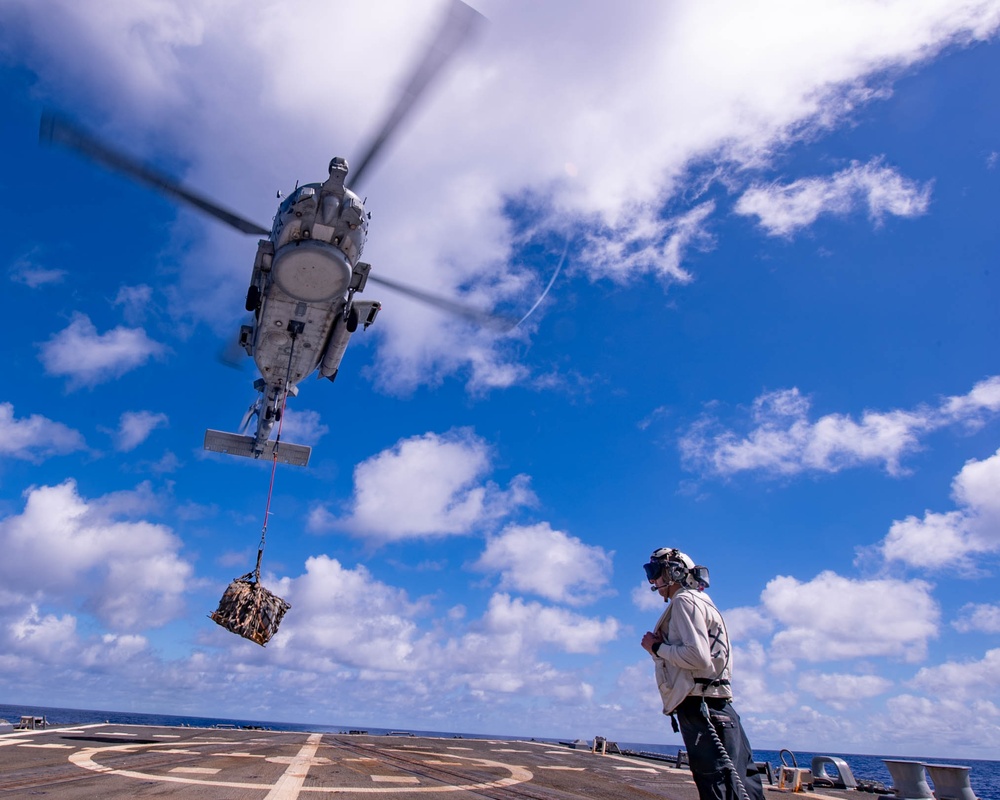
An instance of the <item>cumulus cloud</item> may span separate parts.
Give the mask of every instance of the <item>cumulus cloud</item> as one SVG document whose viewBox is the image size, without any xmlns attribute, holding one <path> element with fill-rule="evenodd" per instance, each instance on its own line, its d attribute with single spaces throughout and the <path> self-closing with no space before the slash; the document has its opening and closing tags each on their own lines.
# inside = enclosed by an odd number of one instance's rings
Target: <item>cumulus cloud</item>
<svg viewBox="0 0 1000 800">
<path fill-rule="evenodd" d="M 73 480 L 56 486 L 43 486 L 27 491 L 23 513 L 0 519 L 0 549 L 6 554 L 0 565 L 0 579 L 8 589 L 29 596 L 40 593 L 45 597 L 67 599 L 82 597 L 84 609 L 117 631 L 134 630 L 161 625 L 173 618 L 182 608 L 183 594 L 192 579 L 193 567 L 179 556 L 180 540 L 164 526 L 126 519 L 138 508 L 147 505 L 145 490 L 109 495 L 90 502 L 80 496 Z"/>
<path fill-rule="evenodd" d="M 361 536 L 384 542 L 416 537 L 467 534 L 534 500 L 526 476 L 516 476 L 505 491 L 486 478 L 491 469 L 491 452 L 488 444 L 466 428 L 441 435 L 430 433 L 402 440 L 393 447 L 359 464 L 354 471 L 354 496 L 347 515 L 340 519 L 323 507 L 314 508 L 309 521 L 310 530 L 317 531 L 339 527 Z"/>
<path fill-rule="evenodd" d="M 898 561 L 917 568 L 938 568 L 943 565 L 955 566 L 972 572 L 978 568 L 971 558 L 975 554 L 997 552 L 1000 548 L 1000 449 L 994 455 L 981 461 L 973 459 L 967 462 L 952 483 L 952 495 L 958 507 L 955 511 L 941 512 L 926 511 L 922 518 L 911 516 L 893 523 L 880 548 L 887 561 Z"/>
<path fill-rule="evenodd" d="M 754 400 L 750 413 L 750 431 L 744 434 L 722 428 L 717 419 L 705 415 L 679 439 L 682 457 L 689 468 L 724 476 L 750 470 L 773 475 L 793 475 L 808 471 L 833 472 L 865 464 L 882 464 L 890 476 L 903 474 L 902 458 L 920 447 L 921 436 L 949 425 L 977 427 L 1000 410 L 1000 375 L 978 382 L 967 395 L 944 398 L 936 407 L 920 406 L 912 410 L 866 411 L 856 420 L 847 415 L 834 413 L 825 415 L 814 421 L 809 420 L 811 401 L 796 388 L 765 393 Z"/>
<path fill-rule="evenodd" d="M 482 618 L 466 620 L 464 612 L 448 609 L 444 625 L 424 623 L 433 610 L 428 600 L 412 600 L 405 591 L 377 579 L 363 564 L 351 569 L 324 555 L 308 559 L 304 575 L 268 583 L 274 592 L 288 599 L 296 613 L 287 615 L 267 651 L 286 668 L 330 674 L 353 669 L 362 680 L 392 680 L 396 690 L 412 693 L 415 704 L 460 689 L 476 697 L 516 692 L 558 698 L 578 697 L 592 693 L 574 674 L 560 670 L 540 658 L 541 650 L 574 655 L 596 653 L 619 634 L 620 624 L 613 618 L 597 619 L 503 594 L 493 594 Z"/>
<path fill-rule="evenodd" d="M 716 174 L 737 192 L 783 148 L 852 117 L 859 107 L 890 95 L 891 78 L 948 48 L 989 38 L 1000 23 L 996 9 L 977 0 L 894 0 L 870 5 L 823 0 L 800 7 L 774 0 L 745 7 L 727 0 L 691 0 L 659 6 L 622 2 L 610 24 L 602 3 L 580 2 L 572 15 L 552 14 L 532 3 L 482 1 L 492 24 L 473 49 L 451 69 L 406 134 L 392 143 L 392 166 L 373 172 L 368 188 L 375 220 L 365 258 L 430 290 L 466 288 L 503 301 L 515 250 L 539 234 L 568 231 L 584 243 L 573 267 L 594 279 L 656 274 L 671 282 L 690 280 L 685 252 L 711 244 L 706 234 L 716 208 L 700 199 Z M 305 27 L 273 0 L 255 0 L 241 16 L 206 0 L 177 5 L 112 3 L 95 12 L 61 0 L 14 0 L 0 6 L 1 44 L 39 74 L 40 90 L 103 121 L 112 137 L 136 149 L 181 154 L 194 187 L 226 186 L 226 196 L 247 199 L 246 214 L 265 221 L 274 210 L 266 203 L 276 184 L 288 185 L 328 162 L 332 141 L 349 157 L 378 118 L 426 29 L 439 9 L 435 2 L 390 3 L 382 14 L 363 6 L 348 10 L 313 0 L 302 6 Z M 376 379 L 405 389 L 465 369 L 475 390 L 521 379 L 503 342 L 477 339 L 475 348 L 449 324 L 401 302 L 402 313 L 385 315 L 377 358 Z M 247 265 L 228 232 L 211 231 L 185 263 L 174 298 L 191 313 L 211 320 L 244 279 Z M 873 161 L 819 187 L 827 209 L 830 195 L 860 198 L 874 215 L 906 212 L 906 202 L 919 205 L 919 190 Z M 352 86 L 333 71 L 316 73 L 309 56 L 326 46 L 325 31 L 337 28 L 343 62 L 366 64 L 366 81 Z M 810 188 L 794 183 L 771 191 L 799 226 Z M 414 215 L 433 184 L 435 214 Z M 261 115 L 271 121 L 266 130 L 251 123 Z M 758 209 L 763 217 L 764 189 L 757 188 Z M 315 97 L 337 98 L 336 104 L 316 104 Z M 274 141 L 295 142 L 295 147 L 275 148 Z"/>
<path fill-rule="evenodd" d="M 283 440 L 304 444 L 313 445 L 329 431 L 329 427 L 322 423 L 320 413 L 310 410 L 298 410 L 288 407 L 284 413 L 282 423 L 282 436 Z"/>
<path fill-rule="evenodd" d="M 13 404 L 0 402 L 0 454 L 10 457 L 35 462 L 39 462 L 50 456 L 69 453 L 85 449 L 86 446 L 82 435 L 77 431 L 40 415 L 34 414 L 26 418 L 15 419 Z"/>
<path fill-rule="evenodd" d="M 506 638 L 521 637 L 530 642 L 555 646 L 561 651 L 569 653 L 598 653 L 603 645 L 617 638 L 620 627 L 618 621 L 610 617 L 601 620 L 587 617 L 559 608 L 546 607 L 536 602 L 530 602 L 504 594 L 496 594 L 491 599 L 484 621 L 485 629 L 490 633 Z"/>
<path fill-rule="evenodd" d="M 972 632 L 995 633 L 1000 633 L 1000 604 L 980 604 L 970 603 L 962 607 L 958 618 L 952 622 L 952 626 L 957 630 L 964 633 Z"/>
<path fill-rule="evenodd" d="M 534 594 L 553 601 L 577 606 L 593 602 L 606 593 L 611 572 L 613 555 L 602 548 L 588 545 L 562 531 L 553 530 L 547 522 L 529 526 L 510 525 L 497 535 L 490 538 L 484 551 L 475 566 L 479 570 L 501 573 L 501 587 Z"/>
<path fill-rule="evenodd" d="M 127 452 L 133 450 L 145 441 L 154 430 L 169 425 L 167 414 L 145 411 L 129 412 L 121 414 L 118 429 L 115 435 L 115 444 L 117 449 L 122 452 Z"/>
<path fill-rule="evenodd" d="M 993 697 L 1000 688 L 1000 648 L 988 650 L 980 660 L 949 661 L 939 665 L 921 668 L 910 682 L 911 686 L 942 698 L 952 698 L 958 700 Z"/>
<path fill-rule="evenodd" d="M 113 302 L 113 306 L 121 306 L 123 315 L 126 322 L 132 325 L 140 325 L 146 315 L 146 311 L 152 297 L 152 287 L 144 284 L 133 286 L 121 286 Z"/>
<path fill-rule="evenodd" d="M 142 329 L 118 327 L 100 335 L 87 315 L 76 313 L 67 328 L 55 334 L 40 347 L 40 359 L 49 375 L 68 378 L 70 387 L 91 386 L 120 377 L 126 373 L 145 364 L 150 358 L 159 357 L 166 353 L 165 346 L 150 339 Z"/>
<path fill-rule="evenodd" d="M 798 689 L 812 695 L 838 709 L 843 709 L 851 705 L 855 705 L 887 692 L 893 685 L 892 681 L 876 675 L 867 675 L 836 673 L 820 673 L 808 672 L 801 675 L 798 682 Z"/>
<path fill-rule="evenodd" d="M 780 576 L 770 580 L 761 596 L 762 606 L 782 627 L 772 639 L 773 657 L 816 662 L 883 656 L 910 662 L 919 661 L 926 657 L 928 640 L 937 636 L 940 610 L 932 596 L 930 584 L 922 581 L 904 581 L 892 579 L 858 580 L 843 577 L 825 570 L 812 580 L 803 582 L 788 576 Z"/>
<path fill-rule="evenodd" d="M 846 215 L 860 207 L 866 207 L 869 218 L 878 225 L 887 214 L 909 218 L 926 213 L 930 197 L 930 183 L 921 185 L 900 175 L 894 168 L 883 166 L 881 159 L 875 159 L 864 165 L 854 161 L 850 167 L 827 178 L 806 178 L 784 185 L 776 183 L 752 186 L 741 196 L 735 207 L 736 214 L 757 217 L 761 226 L 772 236 L 789 236 L 798 230 L 812 224 L 823 214 Z"/>
</svg>

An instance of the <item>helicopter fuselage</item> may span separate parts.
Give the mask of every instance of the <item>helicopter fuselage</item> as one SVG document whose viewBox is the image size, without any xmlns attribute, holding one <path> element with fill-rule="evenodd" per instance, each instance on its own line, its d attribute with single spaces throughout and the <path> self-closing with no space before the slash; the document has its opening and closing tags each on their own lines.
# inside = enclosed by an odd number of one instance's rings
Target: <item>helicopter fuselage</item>
<svg viewBox="0 0 1000 800">
<path fill-rule="evenodd" d="M 377 301 L 356 301 L 354 295 L 364 290 L 370 265 L 360 261 L 367 235 L 368 216 L 359 197 L 343 185 L 347 172 L 347 162 L 339 158 L 332 161 L 327 182 L 303 185 L 282 201 L 275 216 L 270 237 L 259 242 L 246 303 L 247 310 L 254 312 L 254 322 L 241 328 L 240 343 L 253 358 L 266 386 L 255 438 L 255 451 L 268 440 L 273 423 L 280 415 L 282 397 L 318 367 L 320 376 L 334 380 L 351 335 L 360 324 L 367 328 L 375 319 L 381 306 Z"/>
</svg>

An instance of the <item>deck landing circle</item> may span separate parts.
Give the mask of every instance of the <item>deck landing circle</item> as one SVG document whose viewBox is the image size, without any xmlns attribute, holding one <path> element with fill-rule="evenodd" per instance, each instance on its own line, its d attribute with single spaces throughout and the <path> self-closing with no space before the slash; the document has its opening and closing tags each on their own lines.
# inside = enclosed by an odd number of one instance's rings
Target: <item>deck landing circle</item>
<svg viewBox="0 0 1000 800">
<path fill-rule="evenodd" d="M 467 762 L 469 766 L 497 769 L 509 773 L 508 777 L 474 783 L 392 786 L 302 785 L 310 767 L 334 763 L 329 759 L 315 755 L 322 737 L 318 734 L 310 737 L 296 756 L 288 758 L 267 758 L 268 762 L 288 763 L 287 771 L 274 783 L 235 781 L 197 777 L 191 773 L 184 775 L 167 775 L 106 766 L 98 760 L 104 752 L 119 755 L 130 753 L 141 754 L 160 748 L 176 752 L 177 744 L 173 742 L 138 744 L 131 743 L 85 748 L 69 756 L 69 761 L 78 767 L 105 775 L 115 775 L 139 780 L 263 791 L 272 800 L 292 800 L 301 792 L 376 794 L 402 794 L 436 792 L 473 791 L 511 786 L 532 780 L 534 774 L 523 766 L 507 764 L 479 757 L 451 754 L 450 758 Z M 196 746 L 211 746 L 212 751 L 205 756 L 246 756 L 244 752 L 225 753 L 219 742 L 200 742 Z M 414 751 L 400 749 L 387 751 L 414 756 Z M 191 748 L 193 743 L 185 743 L 185 749 Z"/>
</svg>

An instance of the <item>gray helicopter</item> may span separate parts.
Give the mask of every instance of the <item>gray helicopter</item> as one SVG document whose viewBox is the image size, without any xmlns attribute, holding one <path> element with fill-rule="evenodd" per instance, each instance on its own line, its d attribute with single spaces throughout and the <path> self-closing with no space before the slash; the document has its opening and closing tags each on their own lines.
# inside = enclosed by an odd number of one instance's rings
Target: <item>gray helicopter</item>
<svg viewBox="0 0 1000 800">
<path fill-rule="evenodd" d="M 245 233 L 266 237 L 259 241 L 245 305 L 254 318 L 240 329 L 238 343 L 253 359 L 261 376 L 253 384 L 259 395 L 245 414 L 239 433 L 208 430 L 203 443 L 206 450 L 307 466 L 311 447 L 283 442 L 270 438 L 275 424 L 280 422 L 287 395 L 297 396 L 299 382 L 318 369 L 319 376 L 334 381 L 353 332 L 373 324 L 381 307 L 378 301 L 357 299 L 369 280 L 483 325 L 501 329 L 514 327 L 512 321 L 370 273 L 371 265 L 360 260 L 366 243 L 370 215 L 355 189 L 420 96 L 483 20 L 480 14 L 459 0 L 450 0 L 440 27 L 414 68 L 403 92 L 352 171 L 351 188 L 347 188 L 348 163 L 343 157 L 332 158 L 326 181 L 299 186 L 281 202 L 270 229 L 251 222 L 112 148 L 64 118 L 48 112 L 41 118 L 40 139 L 43 143 L 63 146 L 189 205 Z M 245 434 L 253 417 L 258 418 L 254 435 Z"/>
</svg>

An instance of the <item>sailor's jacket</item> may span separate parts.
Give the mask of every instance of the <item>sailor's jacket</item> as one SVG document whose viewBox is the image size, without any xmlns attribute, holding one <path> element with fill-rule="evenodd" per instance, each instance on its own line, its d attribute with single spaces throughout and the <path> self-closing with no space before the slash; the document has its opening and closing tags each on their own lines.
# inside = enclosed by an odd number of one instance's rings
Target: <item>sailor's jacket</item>
<svg viewBox="0 0 1000 800">
<path fill-rule="evenodd" d="M 671 599 L 653 630 L 662 634 L 663 642 L 655 648 L 654 659 L 657 683 L 663 702 L 663 714 L 670 714 L 689 695 L 729 698 L 733 697 L 730 686 L 731 664 L 730 644 L 722 615 L 705 592 L 682 588 Z"/>
</svg>

